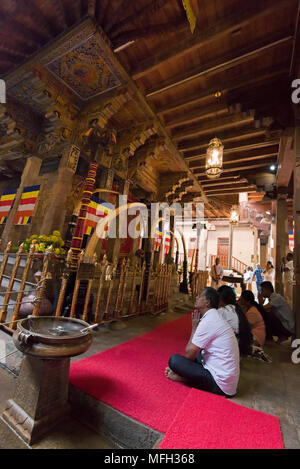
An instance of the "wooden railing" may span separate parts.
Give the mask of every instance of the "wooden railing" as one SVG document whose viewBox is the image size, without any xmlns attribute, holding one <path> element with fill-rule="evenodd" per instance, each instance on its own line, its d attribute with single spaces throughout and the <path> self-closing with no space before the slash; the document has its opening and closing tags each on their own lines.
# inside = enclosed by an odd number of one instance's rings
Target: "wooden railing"
<svg viewBox="0 0 300 469">
<path fill-rule="evenodd" d="M 245 274 L 244 273 L 247 269 L 248 265 L 238 259 L 234 257 L 232 257 L 232 269 L 236 271 L 241 274 Z"/>
<path fill-rule="evenodd" d="M 232 269 L 236 271 L 241 274 L 243 274 L 246 269 L 247 271 L 247 264 L 232 256 Z M 210 255 L 210 266 L 214 265 L 216 258 L 220 258 L 220 263 L 223 268 L 227 269 L 228 265 L 228 257 L 224 256 Z"/>
<path fill-rule="evenodd" d="M 192 293 L 193 298 L 196 298 L 199 294 L 203 288 L 207 286 L 208 276 L 209 275 L 208 271 L 195 271 L 194 273 L 193 271 L 192 283 L 191 287 Z"/>
<path fill-rule="evenodd" d="M 159 264 L 155 270 L 151 269 L 147 273 L 145 261 L 141 266 L 136 259 L 124 258 L 121 263 L 109 263 L 105 255 L 100 262 L 96 257 L 92 259 L 86 259 L 82 251 L 75 278 L 71 268 L 71 251 L 67 259 L 57 271 L 56 281 L 60 281 L 60 285 L 56 290 L 57 304 L 52 313 L 55 317 L 66 316 L 80 318 L 90 323 L 104 323 L 148 313 L 155 315 L 167 309 L 172 277 L 175 272 L 175 265 Z M 0 325 L 8 330 L 15 330 L 18 320 L 24 317 L 20 312 L 21 306 L 27 302 L 31 303 L 31 315 L 36 316 L 42 315 L 41 305 L 46 297 L 46 284 L 48 280 L 53 279 L 53 262 L 54 258 L 53 249 L 49 249 L 43 257 L 43 263 L 41 279 L 38 285 L 30 284 L 31 289 L 35 290 L 33 297 L 29 302 L 24 297 L 28 292 L 28 277 L 33 275 L 32 268 L 32 262 L 35 254 L 33 245 L 28 253 L 24 253 L 22 247 L 9 263 L 10 270 L 9 275 L 5 275 L 8 265 L 8 260 L 10 256 L 11 244 L 9 244 L 4 252 L 2 261 L 0 265 L 0 283 L 2 300 L 0 300 Z M 24 270 L 19 280 L 17 276 L 21 263 Z M 8 281 L 7 289 L 2 285 L 4 278 Z M 17 294 L 17 298 L 11 298 L 13 294 Z"/>
</svg>

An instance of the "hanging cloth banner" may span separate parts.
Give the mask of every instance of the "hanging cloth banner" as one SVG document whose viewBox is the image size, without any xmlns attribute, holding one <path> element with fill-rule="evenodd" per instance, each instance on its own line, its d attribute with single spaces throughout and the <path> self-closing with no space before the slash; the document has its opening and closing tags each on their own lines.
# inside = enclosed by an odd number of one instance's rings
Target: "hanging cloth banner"
<svg viewBox="0 0 300 469">
<path fill-rule="evenodd" d="M 40 189 L 40 185 L 35 186 L 25 187 L 22 194 L 18 209 L 15 216 L 14 223 L 16 225 L 27 225 L 31 223 L 31 218 L 33 214 Z"/>
<path fill-rule="evenodd" d="M 168 254 L 170 249 L 171 234 L 170 232 L 166 232 L 165 240 L 164 249 L 165 254 Z"/>
<path fill-rule="evenodd" d="M 293 226 L 292 230 L 289 231 L 289 249 L 290 251 L 294 251 L 294 220 L 293 222 Z"/>
<path fill-rule="evenodd" d="M 88 235 L 92 234 L 100 220 L 108 215 L 112 211 L 115 209 L 114 205 L 103 200 L 99 199 L 94 195 L 91 198 L 90 203 L 88 207 L 85 223 L 84 234 Z M 108 226 L 106 226 L 103 236 L 104 239 L 108 237 Z"/>
<path fill-rule="evenodd" d="M 161 245 L 162 241 L 162 231 L 156 229 L 155 233 L 154 246 L 154 251 L 156 252 L 160 252 Z"/>
<path fill-rule="evenodd" d="M 2 225 L 6 223 L 8 215 L 12 206 L 17 192 L 17 188 L 15 189 L 6 190 L 2 195 L 0 201 L 0 225 Z"/>
<path fill-rule="evenodd" d="M 182 3 L 186 12 L 187 16 L 190 26 L 191 32 L 194 33 L 195 28 L 197 19 L 195 15 L 189 0 L 182 0 Z"/>
</svg>

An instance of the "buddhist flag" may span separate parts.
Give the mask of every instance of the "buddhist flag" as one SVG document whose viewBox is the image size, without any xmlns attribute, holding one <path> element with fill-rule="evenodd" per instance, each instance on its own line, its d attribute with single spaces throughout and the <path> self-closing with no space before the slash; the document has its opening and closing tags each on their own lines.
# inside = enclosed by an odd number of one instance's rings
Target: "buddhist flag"
<svg viewBox="0 0 300 469">
<path fill-rule="evenodd" d="M 289 249 L 290 251 L 294 251 L 294 221 L 293 224 L 293 229 L 289 231 Z"/>
<path fill-rule="evenodd" d="M 169 232 L 167 232 L 165 237 L 164 250 L 165 254 L 168 254 L 170 249 L 171 233 Z"/>
<path fill-rule="evenodd" d="M 2 195 L 0 201 L 0 223 L 1 225 L 6 223 L 7 219 L 7 217 L 13 204 L 16 195 L 17 189 L 18 188 L 14 189 L 6 190 Z"/>
<path fill-rule="evenodd" d="M 92 234 L 96 227 L 98 223 L 101 219 L 106 217 L 109 213 L 115 209 L 115 208 L 112 204 L 100 199 L 93 195 L 89 204 L 85 222 L 84 234 L 88 235 Z M 108 223 L 105 227 L 103 237 L 104 239 L 108 237 Z"/>
<path fill-rule="evenodd" d="M 197 19 L 190 3 L 190 0 L 182 0 L 183 5 L 185 10 L 186 10 L 186 14 L 190 25 L 191 32 L 194 33 L 195 28 Z"/>
<path fill-rule="evenodd" d="M 162 239 L 162 231 L 160 231 L 157 229 L 156 228 L 155 235 L 154 244 L 154 248 L 155 252 L 159 252 L 161 247 Z"/>
<path fill-rule="evenodd" d="M 33 214 L 40 189 L 40 185 L 35 186 L 25 187 L 22 194 L 18 209 L 15 216 L 14 223 L 16 225 L 27 225 L 31 223 L 31 218 Z"/>
</svg>

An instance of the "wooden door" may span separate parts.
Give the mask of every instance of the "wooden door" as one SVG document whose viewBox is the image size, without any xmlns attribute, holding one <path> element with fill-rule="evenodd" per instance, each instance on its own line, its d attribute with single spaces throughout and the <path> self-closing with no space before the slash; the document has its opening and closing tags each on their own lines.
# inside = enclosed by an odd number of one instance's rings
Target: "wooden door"
<svg viewBox="0 0 300 469">
<path fill-rule="evenodd" d="M 222 267 L 226 269 L 228 266 L 229 243 L 229 238 L 218 238 L 217 251 L 217 255 L 220 260 L 220 263 Z"/>
</svg>

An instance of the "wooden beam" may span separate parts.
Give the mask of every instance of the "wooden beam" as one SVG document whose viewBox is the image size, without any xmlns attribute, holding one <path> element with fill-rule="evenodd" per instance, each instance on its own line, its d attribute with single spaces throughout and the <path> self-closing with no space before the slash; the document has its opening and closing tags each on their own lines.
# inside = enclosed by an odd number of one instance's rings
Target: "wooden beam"
<svg viewBox="0 0 300 469">
<path fill-rule="evenodd" d="M 249 137 L 256 136 L 260 136 L 265 135 L 265 129 L 256 129 L 244 129 L 237 131 L 224 131 L 219 133 L 218 136 L 222 141 L 223 144 L 230 141 L 240 141 Z M 177 148 L 182 151 L 200 148 L 207 148 L 210 138 L 214 136 L 212 134 L 205 138 L 196 138 L 180 142 Z"/>
<path fill-rule="evenodd" d="M 240 88 L 247 88 L 251 85 L 267 81 L 276 76 L 288 75 L 288 68 L 282 68 L 278 65 L 261 71 L 256 71 L 251 75 L 248 73 L 234 78 L 228 81 L 222 81 L 222 85 L 221 88 L 223 93 Z M 186 96 L 173 103 L 171 102 L 161 108 L 156 109 L 158 114 L 164 114 L 168 112 L 174 111 L 182 107 L 199 102 L 204 99 L 214 96 L 218 87 L 215 85 L 208 89 L 204 89 L 203 91 L 190 96 Z"/>
<path fill-rule="evenodd" d="M 290 182 L 291 177 L 295 166 L 296 161 L 294 145 L 294 128 L 287 128 L 284 132 L 281 138 L 279 148 L 278 162 L 277 181 L 277 187 L 288 187 Z"/>
<path fill-rule="evenodd" d="M 220 196 L 224 196 L 238 194 L 244 192 L 251 193 L 255 193 L 258 191 L 254 189 L 249 188 L 251 189 L 244 190 L 246 189 L 238 190 L 233 190 L 230 192 L 223 192 L 212 194 L 207 194 L 207 197 Z"/>
<path fill-rule="evenodd" d="M 275 11 L 278 15 L 278 8 L 291 3 L 291 0 L 282 0 L 278 1 L 266 0 L 264 2 L 256 3 L 249 8 L 240 9 L 238 13 L 234 14 L 223 19 L 204 29 L 197 29 L 193 35 L 189 33 L 172 47 L 169 44 L 157 54 L 139 63 L 137 67 L 131 71 L 132 78 L 136 80 L 142 77 L 148 73 L 160 67 L 169 60 L 178 59 L 184 55 L 193 51 L 204 45 L 229 34 L 236 29 L 255 22 L 255 20 L 263 15 L 267 15 Z"/>
<path fill-rule="evenodd" d="M 250 172 L 254 170 L 255 169 L 262 168 L 266 168 L 266 169 L 272 164 L 276 163 L 276 159 L 274 158 L 272 159 L 258 164 L 252 165 L 241 166 L 224 169 L 223 169 L 222 173 L 239 173 L 243 171 L 247 171 Z M 202 176 L 206 176 L 206 172 L 200 172 L 199 174 L 197 169 L 195 172 L 194 170 L 194 174 L 201 177 Z"/>
<path fill-rule="evenodd" d="M 206 191 L 206 189 L 210 187 L 223 186 L 229 185 L 234 187 L 235 185 L 243 183 L 248 182 L 246 178 L 242 178 L 238 179 L 230 181 L 226 181 L 218 179 L 217 179 L 213 182 L 206 184 L 207 183 L 202 183 L 202 186 L 205 191 Z"/>
<path fill-rule="evenodd" d="M 220 186 L 215 188 L 216 189 L 209 189 L 205 190 L 205 193 L 208 195 L 214 193 L 223 191 L 224 192 L 228 192 L 230 195 L 230 191 L 236 190 L 251 189 L 256 187 L 256 185 L 252 184 L 242 184 L 236 187 L 224 187 Z"/>
<path fill-rule="evenodd" d="M 168 22 L 160 24 L 153 25 L 149 25 L 142 28 L 133 29 L 123 32 L 118 35 L 111 38 L 114 48 L 118 48 L 125 44 L 129 43 L 128 42 L 151 37 L 176 31 L 179 34 L 181 30 L 186 29 L 186 23 L 183 23 L 181 18 L 180 20 L 175 20 L 172 22 Z"/>
<path fill-rule="evenodd" d="M 259 159 L 272 157 L 278 155 L 278 146 L 272 146 L 267 152 L 264 148 L 260 153 L 258 150 L 250 151 L 247 152 L 246 156 L 242 157 L 243 153 L 235 155 L 235 157 L 229 159 L 227 154 L 227 159 L 223 159 L 223 165 L 226 165 L 240 162 L 249 161 L 254 161 Z M 190 169 L 206 168 L 205 167 L 205 165 L 200 165 L 197 161 L 195 162 L 191 162 L 189 165 Z"/>
<path fill-rule="evenodd" d="M 193 126 L 186 127 L 178 131 L 174 131 L 172 134 L 172 138 L 174 141 L 183 139 L 187 137 L 204 134 L 211 132 L 215 132 L 221 129 L 227 129 L 233 126 L 236 127 L 238 124 L 243 125 L 254 121 L 255 110 L 253 110 L 246 112 L 227 116 L 210 120 L 206 120 L 202 123 L 193 125 Z"/>
<path fill-rule="evenodd" d="M 155 0 L 145 6 L 144 6 L 139 10 L 129 14 L 122 20 L 118 23 L 116 23 L 111 27 L 106 29 L 111 37 L 112 33 L 120 30 L 125 26 L 132 23 L 136 23 L 138 19 L 140 21 L 146 18 L 152 18 L 154 14 L 162 8 L 168 3 L 173 0 Z"/>
<path fill-rule="evenodd" d="M 233 182 L 240 179 L 240 177 L 239 175 L 235 176 L 231 176 L 223 177 L 222 175 L 216 180 L 213 181 L 229 181 Z M 215 183 L 212 181 L 213 180 L 206 177 L 201 179 L 199 177 L 199 181 L 203 187 L 208 183 Z"/>
<path fill-rule="evenodd" d="M 259 149 L 279 144 L 280 140 L 279 138 L 275 138 L 271 140 L 260 141 L 262 140 L 258 136 L 259 143 L 252 143 L 241 145 L 240 142 L 233 144 L 229 147 L 225 147 L 223 151 L 224 155 L 240 152 L 247 151 L 255 149 Z M 202 153 L 197 150 L 193 150 L 184 154 L 185 159 L 189 162 L 198 161 L 202 160 L 206 158 L 206 153 Z"/>
<path fill-rule="evenodd" d="M 186 124 L 190 123 L 207 118 L 217 116 L 223 116 L 229 113 L 233 113 L 233 107 L 231 108 L 225 103 L 218 104 L 214 104 L 210 106 L 201 107 L 193 110 L 192 112 L 185 113 L 178 117 L 173 118 L 172 114 L 170 119 L 165 118 L 165 126 L 170 129 Z M 241 109 L 239 107 L 239 112 Z"/>
<path fill-rule="evenodd" d="M 205 75 L 216 73 L 220 71 L 224 72 L 234 66 L 239 65 L 252 59 L 252 58 L 264 53 L 270 49 L 292 41 L 293 36 L 289 34 L 280 34 L 280 36 L 276 35 L 277 36 L 272 35 L 265 39 L 265 40 L 238 51 L 234 53 L 231 52 L 221 58 L 209 62 L 200 68 L 199 66 L 162 82 L 157 87 L 147 90 L 145 93 L 148 98 L 167 91 L 175 87 L 185 84 L 190 81 L 198 79 Z"/>
</svg>

